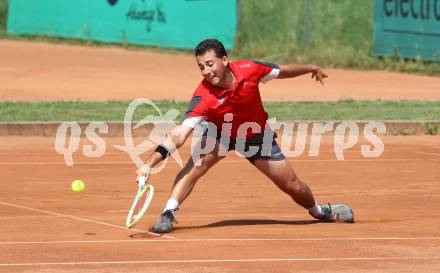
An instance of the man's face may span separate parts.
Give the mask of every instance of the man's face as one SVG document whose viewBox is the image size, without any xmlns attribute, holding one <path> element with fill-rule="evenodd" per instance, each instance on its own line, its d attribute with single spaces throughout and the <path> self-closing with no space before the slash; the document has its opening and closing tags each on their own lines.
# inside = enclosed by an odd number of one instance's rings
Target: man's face
<svg viewBox="0 0 440 273">
<path fill-rule="evenodd" d="M 196 57 L 197 64 L 199 67 L 203 77 L 210 83 L 215 86 L 219 86 L 224 84 L 226 77 L 226 73 L 229 62 L 228 58 L 225 56 L 222 58 L 218 58 L 215 53 L 213 49 L 207 51 L 203 54 Z"/>
</svg>

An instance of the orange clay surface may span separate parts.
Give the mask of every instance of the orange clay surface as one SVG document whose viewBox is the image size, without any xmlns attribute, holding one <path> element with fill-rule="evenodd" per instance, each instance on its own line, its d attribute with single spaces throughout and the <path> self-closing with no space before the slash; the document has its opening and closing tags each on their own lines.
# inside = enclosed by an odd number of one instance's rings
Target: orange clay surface
<svg viewBox="0 0 440 273">
<path fill-rule="evenodd" d="M 130 51 L 113 47 L 98 48 L 11 41 L 0 41 L 0 100 L 129 100 L 142 97 L 149 99 L 171 99 L 188 101 L 201 79 L 200 72 L 191 54 L 168 54 L 143 51 Z M 400 74 L 380 71 L 364 72 L 327 69 L 325 71 L 329 76 L 327 88 L 321 87 L 307 76 L 286 80 L 275 80 L 261 87 L 263 100 L 309 100 L 334 101 L 345 98 L 362 99 L 440 100 L 440 77 L 432 77 Z"/>
<path fill-rule="evenodd" d="M 54 151 L 54 138 L 45 137 L 0 137 L 0 220 L 0 272 L 97 272 L 315 272 L 438 272 L 440 265 L 440 147 L 439 136 L 396 137 L 382 137 L 385 144 L 384 153 L 378 158 L 362 158 L 359 144 L 345 152 L 345 161 L 336 161 L 331 137 L 323 138 L 319 157 L 302 156 L 288 159 L 298 175 L 309 184 L 319 202 L 346 203 L 354 208 L 356 224 L 320 223 L 314 220 L 244 159 L 232 152 L 201 179 L 190 197 L 183 205 L 177 216 L 179 221 L 173 233 L 162 237 L 148 231 L 163 208 L 174 178 L 180 167 L 172 159 L 163 171 L 150 180 L 156 187 L 156 193 L 150 209 L 135 230 L 124 229 L 126 213 L 136 189 L 134 178 L 135 167 L 127 154 L 113 148 L 113 144 L 123 144 L 122 138 L 106 138 L 107 148 L 105 155 L 99 158 L 87 158 L 82 155 L 82 147 L 73 157 L 75 165 L 67 168 L 62 157 Z M 70 191 L 70 183 L 75 179 L 83 179 L 87 187 L 80 194 Z M 189 145 L 185 144 L 180 155 L 187 160 L 189 154 Z M 91 144 L 86 138 L 80 144 Z"/>
<path fill-rule="evenodd" d="M 105 155 L 99 158 L 87 158 L 82 155 L 82 145 L 73 157 L 75 165 L 67 168 L 62 157 L 54 151 L 54 138 L 18 137 L 0 137 L 0 272 L 97 272 L 214 272 L 437 272 L 440 267 L 440 147 L 439 136 L 395 137 L 384 137 L 385 151 L 380 158 L 363 158 L 358 145 L 345 152 L 345 160 L 337 162 L 331 137 L 324 137 L 318 157 L 303 156 L 288 159 L 297 174 L 310 185 L 319 202 L 346 203 L 355 209 L 356 224 L 332 224 L 316 222 L 245 160 L 232 153 L 204 176 L 178 214 L 179 223 L 172 234 L 161 237 L 148 231 L 163 208 L 179 166 L 172 159 L 163 171 L 150 180 L 156 187 L 155 199 L 143 220 L 132 231 L 124 228 L 125 218 L 136 188 L 133 181 L 136 168 L 128 155 L 112 147 L 124 143 L 122 138 L 106 138 L 107 148 Z M 92 48 L 9 41 L 0 41 L 0 100 L 88 100 L 131 99 L 135 98 L 188 100 L 201 77 L 191 56 L 152 53 L 144 51 L 127 51 L 116 48 Z M 306 77 L 275 81 L 261 87 L 264 100 L 336 100 L 349 97 L 356 99 L 413 99 L 440 100 L 440 78 L 381 72 L 357 72 L 337 70 L 326 70 L 330 77 L 327 88 L 322 88 Z M 69 184 L 75 179 L 84 179 L 87 188 L 81 193 L 73 193 Z M 189 143 L 180 153 L 186 160 L 189 156 Z M 90 144 L 90 140 L 83 139 L 81 144 Z"/>
</svg>

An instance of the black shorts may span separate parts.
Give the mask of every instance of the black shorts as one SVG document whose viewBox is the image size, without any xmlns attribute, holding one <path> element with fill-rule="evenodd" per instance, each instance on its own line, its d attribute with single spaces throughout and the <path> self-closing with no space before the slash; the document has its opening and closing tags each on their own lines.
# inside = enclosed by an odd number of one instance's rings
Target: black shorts
<svg viewBox="0 0 440 273">
<path fill-rule="evenodd" d="M 235 139 L 230 139 L 229 144 L 228 151 L 235 150 L 241 154 L 250 162 L 254 164 L 255 160 L 259 159 L 275 161 L 280 161 L 285 159 L 285 157 L 282 153 L 280 148 L 276 142 L 277 135 L 274 131 L 270 130 L 266 130 L 265 133 L 259 133 L 244 141 L 242 141 Z M 216 139 L 225 145 L 221 138 L 221 134 L 217 131 Z M 203 133 L 203 136 L 208 136 L 208 131 L 206 128 Z M 264 137 L 266 134 L 266 140 Z"/>
</svg>

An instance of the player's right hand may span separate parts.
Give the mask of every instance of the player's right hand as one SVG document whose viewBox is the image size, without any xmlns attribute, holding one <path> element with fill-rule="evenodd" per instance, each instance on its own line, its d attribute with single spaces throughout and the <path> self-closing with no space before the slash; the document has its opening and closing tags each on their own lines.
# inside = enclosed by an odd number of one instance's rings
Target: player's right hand
<svg viewBox="0 0 440 273">
<path fill-rule="evenodd" d="M 148 177 L 149 177 L 151 172 L 151 168 L 145 165 L 144 165 L 136 171 L 136 183 L 138 183 L 138 182 L 141 177 L 145 177 L 148 182 Z"/>
</svg>

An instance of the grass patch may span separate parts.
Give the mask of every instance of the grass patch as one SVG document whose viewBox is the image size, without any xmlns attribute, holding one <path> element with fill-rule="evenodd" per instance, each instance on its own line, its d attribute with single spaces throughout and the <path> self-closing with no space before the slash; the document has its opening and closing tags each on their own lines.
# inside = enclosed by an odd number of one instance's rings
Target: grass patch
<svg viewBox="0 0 440 273">
<path fill-rule="evenodd" d="M 266 110 L 271 118 L 275 118 L 279 121 L 292 120 L 440 120 L 440 102 L 416 101 L 362 101 L 347 100 L 336 102 L 268 102 L 264 103 Z M 0 102 L 0 122 L 38 121 L 42 122 L 49 121 L 123 121 L 125 112 L 130 102 L 120 101 L 94 102 L 65 101 L 63 102 Z M 176 120 L 181 119 L 187 108 L 187 102 L 163 101 L 156 101 L 155 103 L 163 114 L 172 109 L 178 110 L 180 114 Z M 151 106 L 144 105 L 135 110 L 134 120 L 139 120 L 148 115 L 158 115 Z M 430 128 L 434 132 L 439 128 Z"/>
<path fill-rule="evenodd" d="M 344 100 L 345 101 L 323 103 L 321 102 L 312 102 L 308 103 L 292 102 L 287 103 L 279 102 L 274 102 L 266 103 L 267 109 L 271 117 L 276 117 L 280 120 L 440 120 L 440 102 L 414 101 L 382 101 L 378 100 L 372 101 L 366 101 Z"/>
<path fill-rule="evenodd" d="M 287 63 L 291 62 L 306 63 L 311 63 L 330 68 L 337 68 L 386 70 L 429 75 L 440 75 L 440 63 L 417 60 L 405 60 L 391 57 L 377 58 L 372 56 L 373 44 L 373 0 L 360 1 L 344 0 L 311 1 L 307 35 L 304 27 L 307 14 L 306 1 L 279 0 L 275 1 L 247 0 L 249 1 L 239 1 L 239 22 L 236 48 L 232 53 L 233 57 L 259 59 L 277 63 Z"/>
<path fill-rule="evenodd" d="M 426 129 L 428 134 L 431 135 L 438 135 L 440 132 L 440 128 L 437 124 L 427 123 L 425 126 Z"/>
<path fill-rule="evenodd" d="M 6 31 L 6 25 L 8 9 L 8 1 L 6 0 L 0 0 L 0 38 L 4 36 Z"/>
<path fill-rule="evenodd" d="M 122 101 L 90 102 L 78 101 L 61 101 L 59 102 L 0 102 L 0 121 L 89 121 L 123 121 L 126 110 L 130 102 Z M 169 101 L 156 101 L 155 103 L 164 115 L 169 109 L 176 109 L 183 114 L 186 108 L 186 103 Z M 152 107 L 144 105 L 137 108 L 134 116 L 134 120 L 139 120 L 148 115 L 158 115 Z"/>
</svg>

